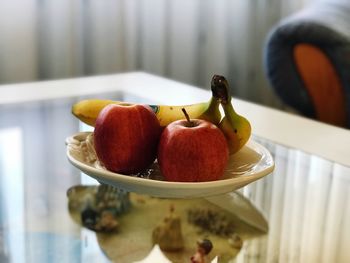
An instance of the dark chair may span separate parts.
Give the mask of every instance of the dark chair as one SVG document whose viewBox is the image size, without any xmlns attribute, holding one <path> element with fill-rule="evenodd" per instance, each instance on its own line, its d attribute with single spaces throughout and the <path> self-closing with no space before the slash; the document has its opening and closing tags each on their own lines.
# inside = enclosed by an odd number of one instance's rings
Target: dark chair
<svg viewBox="0 0 350 263">
<path fill-rule="evenodd" d="M 339 126 L 350 128 L 350 0 L 329 0 L 316 3 L 293 15 L 284 19 L 271 30 L 267 38 L 264 50 L 264 64 L 267 76 L 273 89 L 283 102 L 295 109 L 305 116 Z"/>
</svg>

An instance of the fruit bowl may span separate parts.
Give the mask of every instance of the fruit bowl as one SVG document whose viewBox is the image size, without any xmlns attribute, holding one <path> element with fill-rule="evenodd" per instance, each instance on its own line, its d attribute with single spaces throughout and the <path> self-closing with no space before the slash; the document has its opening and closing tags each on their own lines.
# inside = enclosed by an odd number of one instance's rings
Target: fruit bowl
<svg viewBox="0 0 350 263">
<path fill-rule="evenodd" d="M 125 175 L 112 172 L 105 169 L 97 160 L 94 150 L 91 132 L 80 132 L 71 136 L 66 139 L 67 151 L 68 160 L 76 167 L 84 173 L 102 183 L 108 184 L 132 192 L 165 198 L 196 198 L 205 197 L 228 193 L 243 187 L 271 173 L 274 168 L 274 162 L 272 156 L 266 148 L 251 139 L 239 152 L 230 156 L 225 173 L 219 180 L 206 182 L 174 182 L 164 181 L 158 166 L 157 161 L 148 169 L 142 173 L 133 175 Z"/>
</svg>

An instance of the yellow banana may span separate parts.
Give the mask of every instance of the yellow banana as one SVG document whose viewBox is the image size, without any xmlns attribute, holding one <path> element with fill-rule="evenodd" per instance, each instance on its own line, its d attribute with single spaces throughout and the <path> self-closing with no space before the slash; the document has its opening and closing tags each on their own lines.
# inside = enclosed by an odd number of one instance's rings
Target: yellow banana
<svg viewBox="0 0 350 263">
<path fill-rule="evenodd" d="M 227 80 L 222 76 L 214 75 L 211 82 L 211 87 L 213 95 L 220 102 L 225 114 L 224 118 L 220 122 L 218 126 L 224 134 L 227 140 L 229 146 L 230 154 L 234 154 L 244 146 L 249 139 L 251 134 L 251 126 L 248 120 L 244 117 L 236 113 L 233 107 L 231 102 L 232 98 L 229 93 L 229 86 Z"/>
<path fill-rule="evenodd" d="M 192 119 L 203 119 L 211 122 L 218 125 L 221 119 L 221 114 L 219 108 L 220 102 L 212 96 L 209 101 L 200 103 L 182 106 L 154 105 L 149 105 L 155 113 L 159 121 L 161 126 L 164 127 L 175 120 L 184 119 L 184 115 L 182 111 L 183 107 Z M 92 99 L 87 100 L 83 100 L 73 105 L 72 110 L 72 114 L 80 120 L 85 123 L 91 126 L 94 126 L 97 117 L 99 113 L 106 105 L 111 104 L 128 105 L 132 105 L 132 103 L 117 101 L 110 100 Z"/>
</svg>

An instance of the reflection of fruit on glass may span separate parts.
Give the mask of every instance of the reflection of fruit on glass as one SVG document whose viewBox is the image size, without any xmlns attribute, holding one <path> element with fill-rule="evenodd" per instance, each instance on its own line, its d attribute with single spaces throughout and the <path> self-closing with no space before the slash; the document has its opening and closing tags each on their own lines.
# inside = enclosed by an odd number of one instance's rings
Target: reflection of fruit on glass
<svg viewBox="0 0 350 263">
<path fill-rule="evenodd" d="M 97 186 L 91 186 L 87 187 L 81 186 L 76 186 L 69 189 L 67 193 L 69 200 L 69 207 L 70 211 L 79 211 L 81 223 L 87 228 L 97 232 L 112 232 L 116 231 L 119 225 L 117 217 L 128 212 L 131 205 L 128 192 L 122 190 L 105 184 L 102 184 Z"/>
<path fill-rule="evenodd" d="M 211 209 L 207 207 L 193 207 L 187 211 L 187 221 L 192 224 L 212 234 L 224 237 L 229 238 L 235 234 L 235 222 L 226 215 L 228 214 Z"/>
<path fill-rule="evenodd" d="M 190 120 L 188 115 L 184 109 L 187 120 L 179 120 L 170 124 L 163 130 L 158 147 L 158 162 L 162 173 L 166 180 L 170 181 L 193 182 L 210 181 L 216 180 L 223 175 L 228 159 L 228 149 L 226 140 L 223 134 L 219 128 L 210 122 L 198 119 Z"/>
<path fill-rule="evenodd" d="M 184 248 L 184 239 L 182 234 L 181 223 L 181 218 L 175 214 L 173 205 L 171 205 L 169 214 L 164 217 L 163 221 L 154 228 L 152 234 L 152 238 L 153 244 L 158 244 L 161 249 L 165 251 L 178 251 Z"/>
<path fill-rule="evenodd" d="M 213 247 L 213 246 L 212 242 L 208 239 L 199 239 L 197 242 L 197 250 L 195 254 L 190 258 L 191 262 L 192 263 L 204 263 L 209 262 L 209 260 L 207 256 L 211 251 Z"/>
<path fill-rule="evenodd" d="M 125 174 L 129 174 L 141 172 L 152 164 L 156 157 L 157 149 L 161 128 L 155 115 L 151 109 L 145 105 L 136 105 L 126 106 L 111 104 L 105 107 L 98 115 L 94 131 L 94 143 L 97 156 L 100 161 L 108 170 Z"/>
</svg>

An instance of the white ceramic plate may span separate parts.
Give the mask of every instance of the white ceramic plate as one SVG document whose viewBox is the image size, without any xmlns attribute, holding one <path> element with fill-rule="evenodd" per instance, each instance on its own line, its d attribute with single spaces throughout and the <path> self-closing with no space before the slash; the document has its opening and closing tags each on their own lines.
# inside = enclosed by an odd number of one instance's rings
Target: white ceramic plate
<svg viewBox="0 0 350 263">
<path fill-rule="evenodd" d="M 83 132 L 72 135 L 66 139 L 67 151 L 67 156 L 70 162 L 84 173 L 94 178 L 100 182 L 112 185 L 126 190 L 132 192 L 166 198 L 192 198 L 205 197 L 227 193 L 238 189 L 271 173 L 274 168 L 274 162 L 272 156 L 266 148 L 259 144 L 251 140 L 238 152 L 230 157 L 226 172 L 220 180 L 207 182 L 194 182 L 190 183 L 184 182 L 172 182 L 164 181 L 162 176 L 156 163 L 142 175 L 125 175 L 111 172 L 102 167 L 97 160 L 91 142 L 91 132 Z"/>
</svg>

